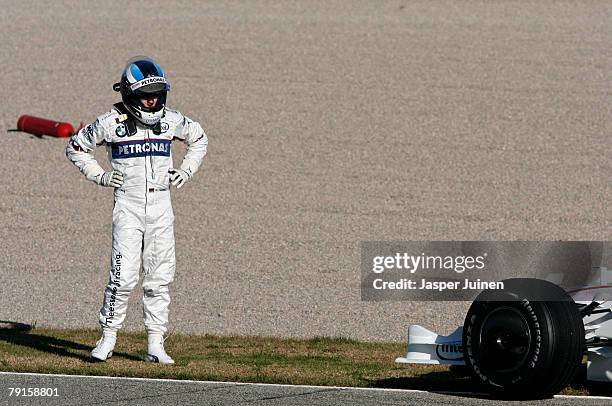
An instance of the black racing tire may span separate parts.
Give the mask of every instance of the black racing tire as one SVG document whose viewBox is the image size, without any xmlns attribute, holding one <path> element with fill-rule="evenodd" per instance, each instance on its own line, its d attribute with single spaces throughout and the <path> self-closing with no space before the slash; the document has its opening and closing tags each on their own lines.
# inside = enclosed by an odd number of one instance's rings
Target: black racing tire
<svg viewBox="0 0 612 406">
<path fill-rule="evenodd" d="M 486 390 L 503 399 L 542 399 L 551 397 L 572 382 L 579 369 L 585 349 L 585 337 L 583 321 L 577 306 L 565 291 L 553 283 L 537 279 L 519 278 L 504 280 L 504 291 L 487 290 L 480 293 L 472 304 L 466 316 L 463 332 L 463 346 L 466 365 Z M 545 299 L 537 295 L 538 290 L 547 292 Z"/>
</svg>

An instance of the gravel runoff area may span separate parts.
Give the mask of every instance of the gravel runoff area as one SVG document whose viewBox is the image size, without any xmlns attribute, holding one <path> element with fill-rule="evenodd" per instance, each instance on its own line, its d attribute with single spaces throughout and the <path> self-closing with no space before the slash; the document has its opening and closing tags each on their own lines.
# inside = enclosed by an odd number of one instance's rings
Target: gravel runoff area
<svg viewBox="0 0 612 406">
<path fill-rule="evenodd" d="M 221 405 L 283 405 L 308 406 L 323 405 L 327 406 L 340 405 L 401 405 L 430 406 L 437 405 L 486 406 L 499 404 L 500 402 L 478 394 L 460 393 L 449 393 L 441 394 L 416 391 L 380 389 L 262 384 L 250 384 L 226 382 L 203 382 L 79 376 L 58 376 L 31 374 L 0 373 L 0 405 L 29 404 L 37 403 L 48 405 L 95 405 L 106 404 L 139 405 Z M 610 398 L 600 397 L 582 397 L 558 396 L 553 399 L 541 401 L 521 401 L 520 406 L 590 406 L 609 405 Z M 14 389 L 12 397 L 10 388 L 19 388 L 23 394 L 31 388 L 45 388 L 44 393 L 58 396 L 38 397 L 17 397 Z M 510 406 L 520 402 L 505 402 Z"/>
<path fill-rule="evenodd" d="M 365 340 L 404 341 L 408 323 L 419 323 L 446 333 L 461 322 L 468 303 L 361 302 L 360 294 L 360 240 L 420 240 L 609 239 L 612 226 L 611 138 L 612 4 L 602 1 L 304 1 L 288 2 L 223 0 L 204 3 L 167 1 L 87 3 L 67 1 L 4 1 L 0 18 L 3 96 L 0 166 L 3 190 L 0 196 L 0 319 L 56 327 L 95 327 L 109 265 L 112 191 L 87 182 L 64 157 L 65 140 L 9 132 L 23 113 L 76 123 L 91 121 L 118 99 L 111 89 L 127 59 L 136 54 L 152 55 L 165 68 L 172 87 L 168 103 L 203 123 L 210 139 L 210 154 L 195 180 L 174 194 L 178 272 L 172 291 L 171 329 L 185 333 L 268 335 L 289 337 L 342 336 Z M 133 294 L 126 329 L 142 329 L 140 292 Z M 177 144 L 175 154 L 180 158 L 185 148 Z"/>
</svg>

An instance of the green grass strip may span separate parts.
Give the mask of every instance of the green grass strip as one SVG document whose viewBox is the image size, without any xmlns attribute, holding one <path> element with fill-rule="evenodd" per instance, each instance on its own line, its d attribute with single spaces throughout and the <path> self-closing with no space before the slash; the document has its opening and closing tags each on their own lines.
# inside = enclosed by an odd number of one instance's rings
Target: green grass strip
<svg viewBox="0 0 612 406">
<path fill-rule="evenodd" d="M 208 335 L 200 336 L 173 334 L 165 343 L 167 351 L 176 361 L 175 365 L 168 366 L 146 363 L 142 359 L 146 352 L 146 338 L 145 333 L 120 332 L 113 357 L 105 363 L 90 363 L 89 354 L 99 336 L 98 330 L 64 330 L 41 328 L 32 329 L 16 326 L 0 329 L 0 371 L 51 373 L 129 377 L 160 378 L 310 385 L 415 389 L 434 391 L 475 391 L 475 386 L 471 379 L 450 371 L 445 366 L 396 365 L 393 360 L 405 352 L 405 343 L 370 343 L 341 338 L 286 339 L 242 336 L 225 337 Z M 588 390 L 580 386 L 564 390 L 565 394 L 587 394 Z"/>
</svg>

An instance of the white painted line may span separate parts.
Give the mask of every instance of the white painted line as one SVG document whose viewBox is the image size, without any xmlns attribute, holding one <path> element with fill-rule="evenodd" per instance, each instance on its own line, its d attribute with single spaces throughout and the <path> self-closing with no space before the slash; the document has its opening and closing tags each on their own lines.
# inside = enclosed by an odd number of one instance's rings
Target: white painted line
<svg viewBox="0 0 612 406">
<path fill-rule="evenodd" d="M 413 389 L 381 388 L 348 387 L 338 386 L 298 385 L 286 384 L 256 383 L 225 381 L 204 381 L 154 378 L 119 377 L 107 376 L 85 375 L 51 374 L 16 372 L 4 372 L 0 371 L 0 375 L 34 376 L 47 377 L 80 378 L 102 379 L 109 380 L 123 380 L 149 382 L 204 384 L 212 384 L 234 386 L 259 386 L 300 388 L 321 389 L 348 390 L 364 391 L 387 392 L 414 393 L 428 393 L 471 396 L 487 396 L 487 393 L 452 391 L 429 391 Z M 612 397 L 598 396 L 574 395 L 555 395 L 554 398 L 573 399 L 612 400 Z"/>
<path fill-rule="evenodd" d="M 557 395 L 553 396 L 556 398 L 569 399 L 583 399 L 604 400 L 612 400 L 612 397 L 601 396 L 597 396 L 593 395 L 594 396 L 586 395 Z"/>
<path fill-rule="evenodd" d="M 301 388 L 322 389 L 349 390 L 371 391 L 392 392 L 419 393 L 430 393 L 429 391 L 413 389 L 381 388 L 348 387 L 336 386 L 301 385 L 285 384 L 259 383 L 238 382 L 228 381 L 205 381 L 187 380 L 173 379 L 151 378 L 121 377 L 86 375 L 51 374 L 33 373 L 9 372 L 0 372 L 0 375 L 15 375 L 30 376 L 53 377 L 78 378 L 107 379 L 105 380 L 125 380 L 149 382 L 166 382 L 179 383 L 202 384 L 216 384 L 232 386 L 261 386 Z M 452 392 L 437 392 L 435 393 L 452 394 L 477 395 L 487 395 L 474 392 Z"/>
</svg>

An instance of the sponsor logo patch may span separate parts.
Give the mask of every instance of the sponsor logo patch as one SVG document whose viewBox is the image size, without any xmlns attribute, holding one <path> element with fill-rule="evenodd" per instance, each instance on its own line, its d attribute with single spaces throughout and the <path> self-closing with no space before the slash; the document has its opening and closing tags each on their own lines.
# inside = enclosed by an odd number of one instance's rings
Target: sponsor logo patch
<svg viewBox="0 0 612 406">
<path fill-rule="evenodd" d="M 156 83 L 167 83 L 166 79 L 163 77 L 150 77 L 139 81 L 131 85 L 130 86 L 131 90 L 135 90 L 148 85 Z"/>
<path fill-rule="evenodd" d="M 166 122 L 161 122 L 160 126 L 161 130 L 161 133 L 164 133 L 168 131 L 169 129 L 169 124 Z"/>
<path fill-rule="evenodd" d="M 166 139 L 151 139 L 147 140 L 128 141 L 112 143 L 112 159 L 122 159 L 138 157 L 153 156 L 164 156 L 169 157 L 171 149 L 171 141 Z"/>
<path fill-rule="evenodd" d="M 114 266 L 111 272 L 113 276 L 111 279 L 111 283 L 112 287 L 110 291 L 110 296 L 108 296 L 108 313 L 106 319 L 106 324 L 112 324 L 115 315 L 116 307 L 117 295 L 117 291 L 121 286 L 121 281 L 122 253 L 115 254 L 115 258 Z"/>
<path fill-rule="evenodd" d="M 442 360 L 449 360 L 454 361 L 463 359 L 463 350 L 461 341 L 456 343 L 438 344 L 436 346 L 436 355 Z"/>
<path fill-rule="evenodd" d="M 93 124 L 90 124 L 86 126 L 83 131 L 84 131 L 85 137 L 86 137 L 91 140 L 94 139 L 94 133 Z"/>
<path fill-rule="evenodd" d="M 127 130 L 124 124 L 119 124 L 116 128 L 115 132 L 118 137 L 122 137 L 126 136 L 127 132 Z"/>
</svg>

